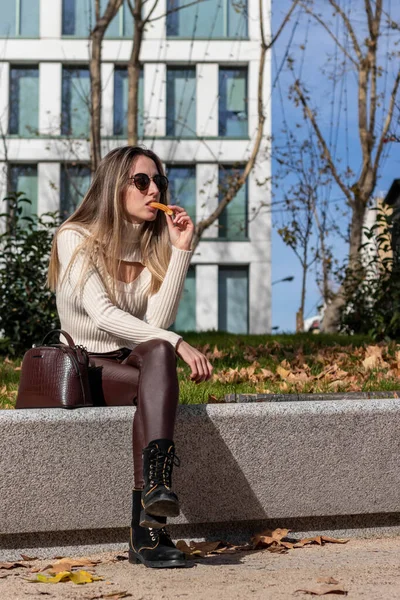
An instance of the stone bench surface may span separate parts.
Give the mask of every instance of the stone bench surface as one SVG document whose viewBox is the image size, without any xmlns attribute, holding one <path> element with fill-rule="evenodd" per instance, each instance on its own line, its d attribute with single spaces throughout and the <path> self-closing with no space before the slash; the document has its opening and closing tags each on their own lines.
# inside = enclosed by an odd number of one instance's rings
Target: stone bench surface
<svg viewBox="0 0 400 600">
<path fill-rule="evenodd" d="M 170 522 L 177 524 L 210 523 L 337 515 L 355 515 L 399 512 L 400 464 L 400 399 L 306 401 L 300 402 L 179 406 L 175 440 L 181 467 L 174 470 L 174 486 L 181 500 L 181 515 Z M 104 407 L 72 410 L 54 409 L 0 411 L 0 534 L 117 528 L 126 527 L 130 520 L 131 494 L 133 479 L 131 436 L 134 407 Z"/>
</svg>

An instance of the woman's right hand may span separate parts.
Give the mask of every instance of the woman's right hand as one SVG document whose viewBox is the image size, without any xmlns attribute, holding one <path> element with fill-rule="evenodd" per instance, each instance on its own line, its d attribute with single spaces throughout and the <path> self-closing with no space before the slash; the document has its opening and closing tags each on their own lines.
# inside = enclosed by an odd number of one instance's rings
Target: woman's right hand
<svg viewBox="0 0 400 600">
<path fill-rule="evenodd" d="M 181 340 L 178 344 L 176 351 L 177 355 L 188 364 L 191 369 L 190 379 L 197 383 L 209 380 L 212 375 L 213 368 L 211 364 L 207 359 L 200 351 L 193 347 L 183 340 Z"/>
</svg>

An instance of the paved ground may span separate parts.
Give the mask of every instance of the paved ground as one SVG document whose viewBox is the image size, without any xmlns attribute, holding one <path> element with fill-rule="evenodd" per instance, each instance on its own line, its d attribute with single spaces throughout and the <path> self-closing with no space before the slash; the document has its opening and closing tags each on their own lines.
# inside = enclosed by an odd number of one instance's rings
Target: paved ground
<svg viewBox="0 0 400 600">
<path fill-rule="evenodd" d="M 167 600 L 184 599 L 209 600 L 218 599 L 241 600 L 245 598 L 281 600 L 295 598 L 309 598 L 313 596 L 295 590 L 310 588 L 320 589 L 323 584 L 317 582 L 318 578 L 334 578 L 347 592 L 347 598 L 354 600 L 400 600 L 400 537 L 375 539 L 352 539 L 345 545 L 331 544 L 294 549 L 285 554 L 276 554 L 266 551 L 218 555 L 196 560 L 192 569 L 151 570 L 139 565 L 131 565 L 126 561 L 115 561 L 116 553 L 106 553 L 92 556 L 103 561 L 95 567 L 94 572 L 105 577 L 104 581 L 83 585 L 76 585 L 71 582 L 53 585 L 27 583 L 23 577 L 34 577 L 30 570 L 21 568 L 9 571 L 0 568 L 0 600 L 43 600 L 47 599 L 90 600 L 101 598 L 112 598 L 111 593 L 126 591 L 133 600 Z M 35 561 L 29 563 L 32 568 L 44 567 L 49 561 Z M 328 589 L 335 584 L 325 584 Z M 329 593 L 328 598 L 337 596 Z"/>
</svg>

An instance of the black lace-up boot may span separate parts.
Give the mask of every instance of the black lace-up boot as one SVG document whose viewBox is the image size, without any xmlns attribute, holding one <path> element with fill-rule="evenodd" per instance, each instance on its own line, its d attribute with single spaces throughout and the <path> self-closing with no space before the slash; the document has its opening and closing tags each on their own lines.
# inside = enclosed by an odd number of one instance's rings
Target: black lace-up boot
<svg viewBox="0 0 400 600">
<path fill-rule="evenodd" d="M 178 458 L 175 454 L 175 449 L 173 441 L 165 439 L 152 440 L 147 447 L 143 449 L 143 470 L 145 485 L 142 497 L 142 506 L 146 514 L 158 517 L 174 517 L 179 515 L 179 504 L 177 496 L 171 489 L 171 481 L 173 465 L 179 466 L 180 462 Z"/>
<path fill-rule="evenodd" d="M 134 564 L 141 563 L 150 568 L 163 568 L 184 567 L 189 566 L 186 560 L 185 554 L 180 551 L 176 548 L 169 535 L 164 528 L 159 529 L 147 528 L 139 526 L 139 521 L 141 510 L 141 502 L 142 490 L 133 490 L 132 501 L 132 519 L 129 544 L 129 562 Z M 165 526 L 166 518 L 159 517 L 159 521 L 163 520 Z"/>
</svg>

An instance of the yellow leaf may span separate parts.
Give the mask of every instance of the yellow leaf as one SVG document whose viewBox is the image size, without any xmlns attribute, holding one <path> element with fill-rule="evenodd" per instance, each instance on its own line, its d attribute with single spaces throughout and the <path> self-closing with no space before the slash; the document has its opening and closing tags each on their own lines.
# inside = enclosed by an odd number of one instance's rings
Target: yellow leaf
<svg viewBox="0 0 400 600">
<path fill-rule="evenodd" d="M 69 577 L 72 582 L 76 584 L 80 584 L 91 583 L 95 581 L 99 581 L 104 579 L 103 577 L 99 577 L 92 574 L 86 571 L 82 570 L 75 572 L 70 572 L 70 573 Z"/>
<path fill-rule="evenodd" d="M 92 574 L 86 571 L 81 570 L 76 572 L 66 571 L 60 572 L 53 576 L 48 576 L 45 574 L 38 573 L 35 579 L 27 581 L 34 582 L 39 582 L 43 583 L 54 584 L 69 580 L 76 584 L 80 584 L 91 583 L 95 581 L 99 581 L 104 579 L 103 577 L 99 577 Z"/>
<path fill-rule="evenodd" d="M 70 572 L 68 571 L 63 571 L 56 574 L 58 575 L 53 576 L 49 576 L 42 574 L 37 574 L 36 579 L 38 581 L 44 583 L 49 583 L 53 584 L 68 580 L 69 578 Z"/>
<path fill-rule="evenodd" d="M 277 374 L 283 379 L 286 379 L 288 376 L 290 372 L 291 371 L 286 370 L 286 369 L 279 365 L 276 370 Z"/>
</svg>

